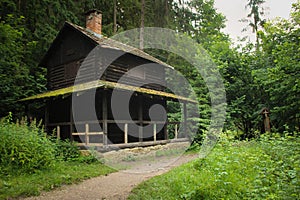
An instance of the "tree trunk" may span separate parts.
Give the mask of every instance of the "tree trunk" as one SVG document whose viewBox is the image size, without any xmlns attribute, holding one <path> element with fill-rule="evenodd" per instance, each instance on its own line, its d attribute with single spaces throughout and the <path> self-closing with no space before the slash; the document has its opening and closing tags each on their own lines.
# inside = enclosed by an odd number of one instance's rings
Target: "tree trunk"
<svg viewBox="0 0 300 200">
<path fill-rule="evenodd" d="M 167 27 L 169 24 L 169 11 L 168 4 L 168 0 L 165 0 L 165 23 L 166 21 L 165 26 Z"/>
<path fill-rule="evenodd" d="M 117 31 L 117 2 L 116 1 L 118 0 L 114 0 L 114 6 L 113 4 L 114 9 L 113 14 L 114 12 L 113 16 L 114 14 L 113 19 L 113 34 L 115 35 Z"/>
<path fill-rule="evenodd" d="M 144 20 L 145 12 L 144 14 L 145 6 L 145 0 L 141 0 L 141 19 L 140 34 L 140 49 L 143 50 L 144 48 Z"/>
</svg>

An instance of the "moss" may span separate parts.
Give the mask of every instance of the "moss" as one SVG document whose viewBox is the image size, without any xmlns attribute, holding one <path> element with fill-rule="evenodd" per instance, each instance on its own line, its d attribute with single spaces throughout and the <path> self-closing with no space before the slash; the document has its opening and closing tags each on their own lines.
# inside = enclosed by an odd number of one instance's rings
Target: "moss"
<svg viewBox="0 0 300 200">
<path fill-rule="evenodd" d="M 96 88 L 107 87 L 105 88 L 115 89 L 113 88 L 124 90 L 135 91 L 139 93 L 166 97 L 172 99 L 176 99 L 192 103 L 197 103 L 197 101 L 185 97 L 179 96 L 174 94 L 161 91 L 132 86 L 129 85 L 112 82 L 100 80 L 98 81 L 93 81 L 68 87 L 36 95 L 19 100 L 22 101 L 26 101 L 30 100 L 46 98 L 63 95 L 68 94 L 75 92 L 78 92 L 92 89 Z"/>
</svg>

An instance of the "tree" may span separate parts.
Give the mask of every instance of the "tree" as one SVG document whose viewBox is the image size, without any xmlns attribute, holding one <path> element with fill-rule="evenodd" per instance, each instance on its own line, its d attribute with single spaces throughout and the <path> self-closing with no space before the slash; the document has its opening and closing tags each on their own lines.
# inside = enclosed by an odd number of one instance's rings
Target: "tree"
<svg viewBox="0 0 300 200">
<path fill-rule="evenodd" d="M 114 19 L 114 23 L 112 24 L 114 25 L 113 28 L 114 26 L 113 33 L 116 34 L 117 30 L 117 0 L 112 1 L 115 3 L 113 4 L 114 10 L 113 14 L 114 13 L 113 15 Z"/>
<path fill-rule="evenodd" d="M 0 117 L 6 116 L 10 112 L 19 113 L 23 110 L 20 105 L 16 104 L 16 101 L 19 100 L 27 95 L 31 94 L 33 89 L 29 86 L 35 86 L 35 81 L 30 74 L 30 67 L 26 63 L 26 58 L 28 51 L 35 42 L 27 42 L 24 38 L 26 31 L 23 27 L 24 17 L 16 17 L 12 15 L 8 15 L 5 21 L 1 20 L 0 23 L 0 40 L 1 44 L 0 55 L 1 58 L 0 63 L 0 105 Z"/>
<path fill-rule="evenodd" d="M 141 19 L 140 34 L 140 49 L 143 50 L 144 46 L 144 26 L 145 10 L 145 0 L 141 0 Z"/>
<path fill-rule="evenodd" d="M 229 44 L 229 40 L 227 36 L 222 33 L 220 29 L 224 27 L 225 20 L 224 16 L 217 12 L 214 6 L 214 1 L 200 1 L 180 2 L 174 6 L 176 17 L 174 24 L 177 31 L 183 32 L 196 41 L 195 47 L 199 47 L 196 52 L 201 52 L 203 47 L 207 50 L 210 55 L 216 60 L 220 59 L 216 55 L 212 55 L 216 52 L 218 45 L 222 47 L 222 44 Z M 194 119 L 198 124 L 200 128 L 197 137 L 201 138 L 201 136 L 207 129 L 211 123 L 211 97 L 212 93 L 209 93 L 207 86 L 202 76 L 197 69 L 178 55 L 170 54 L 167 61 L 170 65 L 174 66 L 177 71 L 181 72 L 193 88 L 193 90 L 196 94 L 199 105 L 200 118 Z M 206 58 L 198 58 L 204 62 L 202 64 L 207 62 Z M 181 88 L 189 88 L 186 86 L 181 86 Z M 174 81 L 170 80 L 175 84 L 179 84 Z M 203 54 L 199 53 L 202 57 Z"/>
<path fill-rule="evenodd" d="M 253 33 L 257 34 L 256 35 L 256 48 L 258 51 L 259 43 L 259 37 L 258 33 L 259 27 L 263 27 L 265 20 L 260 17 L 264 15 L 264 9 L 261 7 L 264 2 L 265 4 L 265 0 L 248 0 L 248 2 L 246 6 L 246 8 L 250 8 L 250 12 L 247 17 L 252 19 L 249 23 L 249 25 L 252 29 Z"/>
<path fill-rule="evenodd" d="M 300 26 L 300 3 L 298 0 L 297 3 L 293 4 L 293 9 L 291 13 L 291 17 L 289 20 L 281 19 L 271 22 L 266 23 L 264 32 L 261 33 L 262 41 L 263 57 L 268 58 L 266 61 L 266 68 L 255 71 L 256 79 L 265 89 L 265 91 L 269 97 L 269 103 L 271 110 L 271 119 L 273 123 L 273 127 L 282 132 L 286 129 L 292 131 L 299 131 L 300 114 L 300 83 L 299 85 L 300 75 L 299 73 L 300 67 L 299 61 L 300 57 L 299 47 L 300 43 L 299 39 L 300 31 L 299 24 Z"/>
</svg>

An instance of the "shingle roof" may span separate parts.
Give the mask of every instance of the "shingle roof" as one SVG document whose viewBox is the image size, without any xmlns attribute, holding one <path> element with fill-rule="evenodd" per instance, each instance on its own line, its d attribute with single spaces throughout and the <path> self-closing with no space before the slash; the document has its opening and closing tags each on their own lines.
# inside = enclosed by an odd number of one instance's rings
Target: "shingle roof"
<svg viewBox="0 0 300 200">
<path fill-rule="evenodd" d="M 173 67 L 150 55 L 141 50 L 131 46 L 125 44 L 115 40 L 103 36 L 93 32 L 88 29 L 82 27 L 71 23 L 70 22 L 66 22 L 67 25 L 69 25 L 82 33 L 94 41 L 98 44 L 103 48 L 107 48 L 119 50 L 135 55 L 148 60 L 162 65 L 169 68 L 174 69 Z"/>
<path fill-rule="evenodd" d="M 46 92 L 41 94 L 34 95 L 20 100 L 20 101 L 24 101 L 54 97 L 73 93 L 92 89 L 104 87 L 114 89 L 118 89 L 131 91 L 135 91 L 141 93 L 152 95 L 165 97 L 169 99 L 177 99 L 183 101 L 194 103 L 198 103 L 196 101 L 188 98 L 165 92 L 133 86 L 106 81 L 100 80 L 96 80 L 98 81 L 93 81 L 76 85 L 71 86 L 64 88 Z M 71 22 L 66 22 L 64 26 L 70 27 L 80 32 L 97 44 L 98 44 L 103 48 L 107 48 L 119 50 L 123 51 L 148 60 L 162 65 L 169 68 L 173 69 L 173 67 L 136 48 L 133 47 L 103 36 L 101 36 L 93 32 L 74 24 L 70 23 Z M 52 47 L 51 46 L 41 63 L 42 63 Z"/>
</svg>

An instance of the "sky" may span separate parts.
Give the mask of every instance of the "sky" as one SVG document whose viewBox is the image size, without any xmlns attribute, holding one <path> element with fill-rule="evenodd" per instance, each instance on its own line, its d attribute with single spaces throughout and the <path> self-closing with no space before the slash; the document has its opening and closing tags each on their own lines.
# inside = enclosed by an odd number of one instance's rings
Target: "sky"
<svg viewBox="0 0 300 200">
<path fill-rule="evenodd" d="M 245 10 L 245 6 L 248 0 L 215 0 L 215 6 L 219 12 L 223 13 L 226 17 L 227 21 L 226 23 L 226 27 L 223 31 L 231 36 L 234 42 L 237 42 L 238 37 L 250 36 L 252 42 L 255 38 L 250 27 L 247 32 L 241 32 L 247 25 L 247 23 L 243 23 L 238 21 L 248 16 L 249 10 Z M 292 3 L 294 3 L 298 0 L 268 0 L 262 5 L 265 9 L 265 14 L 264 19 L 273 19 L 277 17 L 289 18 L 290 10 L 291 12 Z"/>
</svg>

